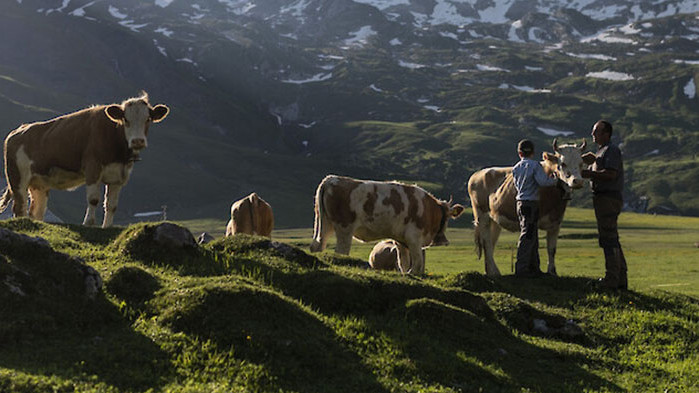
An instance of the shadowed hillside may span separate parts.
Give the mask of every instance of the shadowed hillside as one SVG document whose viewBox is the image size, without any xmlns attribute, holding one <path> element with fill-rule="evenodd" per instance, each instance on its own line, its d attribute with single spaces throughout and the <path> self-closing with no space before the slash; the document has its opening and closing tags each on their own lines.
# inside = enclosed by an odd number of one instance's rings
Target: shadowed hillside
<svg viewBox="0 0 699 393">
<path fill-rule="evenodd" d="M 366 262 L 325 252 L 314 256 L 287 244 L 244 235 L 218 240 L 203 247 L 173 249 L 151 241 L 155 224 L 105 230 L 21 220 L 0 221 L 0 389 L 14 392 L 105 391 L 227 392 L 231 391 L 376 392 L 418 392 L 537 391 L 546 392 L 609 391 L 651 391 L 670 386 L 690 391 L 697 387 L 697 315 L 699 304 L 695 298 L 663 293 L 617 293 L 596 291 L 584 277 L 550 277 L 539 280 L 492 279 L 470 272 L 434 277 L 409 277 L 366 270 Z M 95 293 L 87 291 L 85 266 L 93 266 L 103 279 L 102 289 Z"/>
</svg>

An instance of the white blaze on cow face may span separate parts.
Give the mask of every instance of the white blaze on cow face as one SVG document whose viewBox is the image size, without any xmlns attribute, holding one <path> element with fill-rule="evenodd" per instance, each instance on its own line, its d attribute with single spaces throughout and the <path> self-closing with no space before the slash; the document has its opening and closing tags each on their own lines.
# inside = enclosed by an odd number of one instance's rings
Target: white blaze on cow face
<svg viewBox="0 0 699 393">
<path fill-rule="evenodd" d="M 151 122 L 156 123 L 161 121 L 166 117 L 169 112 L 169 108 L 161 104 L 151 108 L 146 95 L 140 97 L 127 100 L 120 105 L 111 105 L 106 108 L 105 112 L 110 119 L 119 125 L 123 125 L 126 141 L 129 148 L 138 151 L 147 147 L 147 141 L 148 127 Z"/>
<path fill-rule="evenodd" d="M 578 189 L 582 188 L 584 184 L 584 180 L 581 175 L 584 163 L 582 157 L 582 153 L 587 143 L 584 139 L 581 145 L 569 144 L 558 146 L 557 142 L 554 138 L 553 147 L 556 155 L 544 152 L 543 156 L 546 166 L 550 166 L 550 170 L 556 172 L 557 176 L 567 184 L 571 189 Z"/>
</svg>

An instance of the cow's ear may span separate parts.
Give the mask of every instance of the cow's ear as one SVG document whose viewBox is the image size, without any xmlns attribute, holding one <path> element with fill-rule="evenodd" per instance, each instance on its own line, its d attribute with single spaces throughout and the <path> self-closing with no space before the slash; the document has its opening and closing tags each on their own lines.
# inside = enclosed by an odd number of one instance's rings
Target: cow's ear
<svg viewBox="0 0 699 393">
<path fill-rule="evenodd" d="M 122 107 L 118 105 L 110 105 L 105 108 L 105 113 L 109 119 L 118 124 L 122 124 L 123 121 L 125 116 Z"/>
<path fill-rule="evenodd" d="M 458 204 L 451 206 L 451 212 L 450 210 L 451 217 L 455 219 L 456 218 L 460 216 L 465 210 L 465 209 L 462 205 Z"/>
<path fill-rule="evenodd" d="M 163 120 L 169 113 L 169 108 L 161 103 L 150 109 L 150 116 L 151 120 L 153 123 L 157 123 Z"/>
<path fill-rule="evenodd" d="M 588 152 L 582 155 L 583 162 L 587 165 L 591 165 L 595 162 L 596 158 L 596 156 L 595 154 L 591 152 Z"/>
<path fill-rule="evenodd" d="M 542 154 L 543 160 L 552 162 L 553 163 L 558 163 L 558 158 L 555 154 L 546 152 L 543 152 Z"/>
</svg>

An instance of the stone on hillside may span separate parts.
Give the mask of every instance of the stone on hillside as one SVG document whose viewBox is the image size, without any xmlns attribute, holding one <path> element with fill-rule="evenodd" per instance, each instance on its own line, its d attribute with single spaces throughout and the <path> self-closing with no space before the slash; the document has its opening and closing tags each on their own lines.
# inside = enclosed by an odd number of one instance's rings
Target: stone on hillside
<svg viewBox="0 0 699 393">
<path fill-rule="evenodd" d="M 66 296 L 76 295 L 68 292 L 72 282 L 83 288 L 83 296 L 93 300 L 101 291 L 103 282 L 99 273 L 80 258 L 68 255 L 54 250 L 46 239 L 21 234 L 5 228 L 0 228 L 0 253 L 7 255 L 16 255 L 16 261 L 10 264 L 4 255 L 0 255 L 0 264 L 6 264 L 6 273 L 2 282 L 10 293 L 24 297 L 45 292 L 42 286 L 46 285 L 46 277 L 41 276 L 54 273 L 47 273 L 45 264 L 49 264 L 54 268 L 62 267 L 64 272 L 73 271 L 63 278 L 49 277 L 49 281 L 59 280 L 61 285 L 51 285 L 51 289 L 59 291 L 58 295 Z"/>
<path fill-rule="evenodd" d="M 197 243 L 201 245 L 206 244 L 214 240 L 214 237 L 207 232 L 202 232 L 199 236 L 197 242 Z"/>
<path fill-rule="evenodd" d="M 154 228 L 153 241 L 159 244 L 159 245 L 171 248 L 195 248 L 198 246 L 192 234 L 188 229 L 172 223 L 161 223 Z"/>
<path fill-rule="evenodd" d="M 47 240 L 40 237 L 33 237 L 23 234 L 17 233 L 11 230 L 4 228 L 0 228 L 0 245 L 6 245 L 4 246 L 15 245 L 21 245 L 29 247 L 34 247 L 51 248 L 49 243 Z"/>
</svg>

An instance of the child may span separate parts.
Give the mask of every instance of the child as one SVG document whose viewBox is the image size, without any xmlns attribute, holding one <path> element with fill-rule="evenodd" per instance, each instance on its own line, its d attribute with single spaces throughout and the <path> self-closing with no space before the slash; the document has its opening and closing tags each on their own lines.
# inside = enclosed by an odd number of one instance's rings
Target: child
<svg viewBox="0 0 699 393">
<path fill-rule="evenodd" d="M 539 187 L 551 186 L 556 185 L 558 179 L 546 175 L 540 163 L 533 159 L 534 153 L 534 146 L 531 140 L 520 140 L 518 147 L 518 153 L 520 160 L 513 168 L 512 172 L 515 186 L 517 191 L 516 199 L 517 203 L 517 211 L 520 227 L 520 232 L 515 269 L 515 277 L 537 277 L 543 274 L 540 269 L 540 262 L 538 249 Z"/>
</svg>

